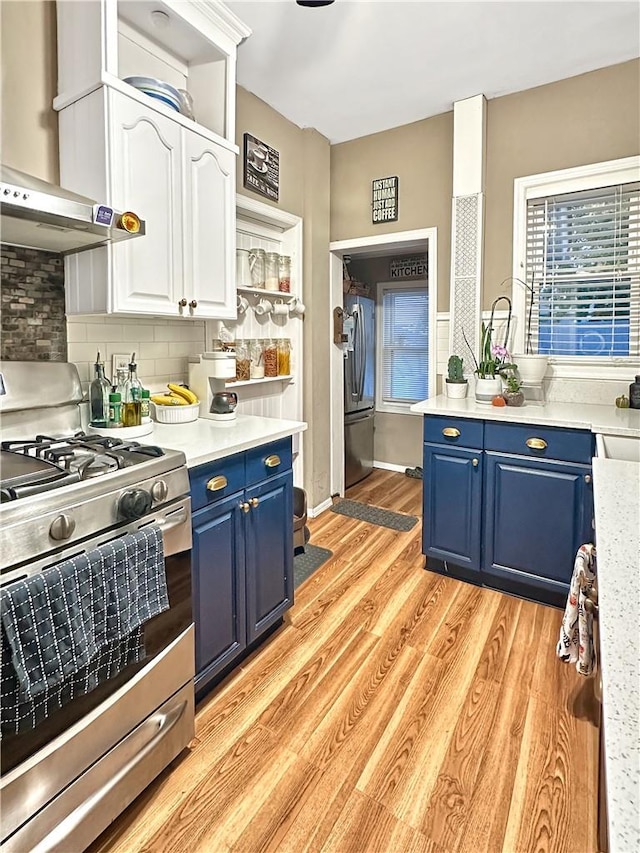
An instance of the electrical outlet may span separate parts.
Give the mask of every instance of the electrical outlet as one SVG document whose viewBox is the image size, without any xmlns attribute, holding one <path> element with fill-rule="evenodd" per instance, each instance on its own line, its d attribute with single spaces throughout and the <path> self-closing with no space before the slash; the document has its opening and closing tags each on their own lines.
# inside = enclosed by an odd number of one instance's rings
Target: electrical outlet
<svg viewBox="0 0 640 853">
<path fill-rule="evenodd" d="M 128 373 L 128 366 L 130 362 L 130 354 L 112 354 L 112 384 L 115 385 L 117 381 L 117 371 L 120 369 L 125 369 Z"/>
</svg>

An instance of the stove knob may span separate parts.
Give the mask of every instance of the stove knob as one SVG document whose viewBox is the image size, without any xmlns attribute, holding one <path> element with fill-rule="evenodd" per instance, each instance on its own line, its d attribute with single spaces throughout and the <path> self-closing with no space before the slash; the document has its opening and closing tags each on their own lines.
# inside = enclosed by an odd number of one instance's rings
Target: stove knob
<svg viewBox="0 0 640 853">
<path fill-rule="evenodd" d="M 152 502 L 152 497 L 150 492 L 140 489 L 133 489 L 124 492 L 120 497 L 118 501 L 118 511 L 119 515 L 128 520 L 134 520 L 142 517 L 151 510 Z"/>
<path fill-rule="evenodd" d="M 158 502 L 162 502 L 166 500 L 168 495 L 169 490 L 167 485 L 164 480 L 157 480 L 153 485 L 151 489 L 151 494 L 154 501 Z"/>
<path fill-rule="evenodd" d="M 76 523 L 74 519 L 68 516 L 63 514 L 54 519 L 49 529 L 49 536 L 57 541 L 69 539 L 75 530 Z"/>
</svg>

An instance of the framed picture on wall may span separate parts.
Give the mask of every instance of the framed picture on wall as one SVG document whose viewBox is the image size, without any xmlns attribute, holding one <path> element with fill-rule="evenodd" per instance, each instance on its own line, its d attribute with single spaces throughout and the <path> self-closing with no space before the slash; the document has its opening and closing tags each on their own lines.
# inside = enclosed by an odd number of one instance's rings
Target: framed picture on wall
<svg viewBox="0 0 640 853">
<path fill-rule="evenodd" d="M 249 133 L 244 133 L 243 186 L 274 201 L 279 201 L 279 152 Z"/>
</svg>

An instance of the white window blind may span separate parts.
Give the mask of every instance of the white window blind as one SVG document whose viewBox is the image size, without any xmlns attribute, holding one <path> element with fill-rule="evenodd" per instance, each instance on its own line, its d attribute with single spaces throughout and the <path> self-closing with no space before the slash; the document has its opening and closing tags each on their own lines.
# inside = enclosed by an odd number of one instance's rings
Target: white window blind
<svg viewBox="0 0 640 853">
<path fill-rule="evenodd" d="M 383 401 L 389 403 L 413 403 L 428 397 L 428 361 L 429 307 L 427 288 L 412 287 L 383 289 L 383 312 L 381 352 L 381 389 Z"/>
<path fill-rule="evenodd" d="M 531 199 L 527 203 L 526 274 L 529 287 L 526 310 L 531 319 L 529 340 L 525 341 L 526 351 L 561 356 L 637 356 L 640 352 L 640 181 Z"/>
</svg>

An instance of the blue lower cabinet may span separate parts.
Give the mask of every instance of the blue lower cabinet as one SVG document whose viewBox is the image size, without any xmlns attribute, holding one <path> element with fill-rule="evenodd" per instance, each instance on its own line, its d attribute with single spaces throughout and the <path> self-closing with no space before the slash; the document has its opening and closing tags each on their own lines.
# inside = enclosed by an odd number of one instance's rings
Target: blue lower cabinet
<svg viewBox="0 0 640 853">
<path fill-rule="evenodd" d="M 469 426 L 437 417 L 426 416 L 424 435 L 436 439 L 423 444 L 423 550 L 428 570 L 445 571 L 458 578 L 555 605 L 565 604 L 577 548 L 592 539 L 593 498 L 589 460 L 593 447 L 593 436 L 585 431 L 472 421 Z M 481 445 L 471 448 L 458 446 L 463 436 Z"/>
<path fill-rule="evenodd" d="M 293 483 L 291 471 L 277 475 L 267 482 L 256 486 L 246 491 L 246 499 L 251 508 L 245 519 L 246 529 L 247 639 L 250 643 L 276 622 L 293 603 Z"/>
<path fill-rule="evenodd" d="M 485 459 L 485 508 L 483 573 L 517 583 L 528 584 L 534 588 L 559 593 L 562 598 L 566 596 L 578 547 L 593 538 L 591 525 L 593 508 L 590 466 L 501 455 L 488 452 Z"/>
<path fill-rule="evenodd" d="M 480 571 L 481 561 L 482 462 L 483 456 L 481 451 L 424 443 L 423 461 L 423 554 L 475 571 Z"/>
<path fill-rule="evenodd" d="M 293 602 L 293 482 L 289 439 L 265 446 L 267 459 L 279 454 L 281 473 L 268 472 L 261 482 L 255 482 L 257 467 L 255 450 L 194 468 L 190 472 L 191 488 L 201 507 L 193 513 L 192 583 L 196 641 L 196 692 L 199 698 L 209 689 L 277 623 Z M 228 489 L 241 483 L 242 488 L 229 496 Z"/>
<path fill-rule="evenodd" d="M 245 542 L 243 528 L 244 520 L 241 508 L 242 492 L 220 501 L 212 506 L 198 511 L 193 516 L 193 544 L 192 549 L 194 614 L 196 630 L 196 671 L 198 675 L 198 684 L 211 679 L 246 648 Z"/>
</svg>

